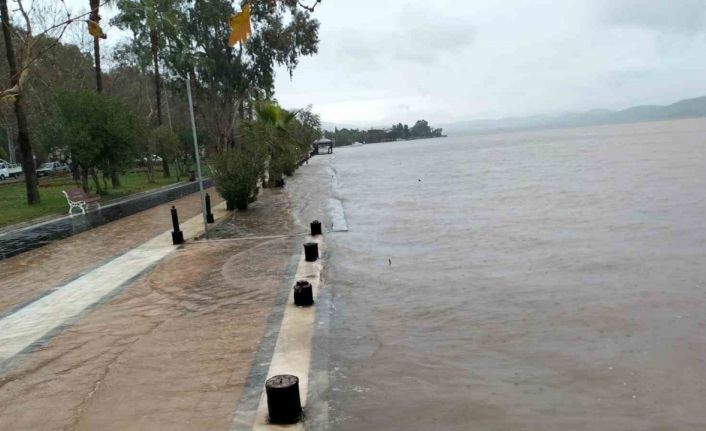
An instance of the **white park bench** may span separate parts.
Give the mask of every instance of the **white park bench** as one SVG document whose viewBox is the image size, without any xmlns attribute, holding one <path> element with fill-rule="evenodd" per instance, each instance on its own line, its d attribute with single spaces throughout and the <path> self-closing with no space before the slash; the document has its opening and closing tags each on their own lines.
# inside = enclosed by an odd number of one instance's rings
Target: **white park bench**
<svg viewBox="0 0 706 431">
<path fill-rule="evenodd" d="M 67 191 L 63 190 L 62 191 L 67 200 L 69 207 L 69 215 L 73 216 L 73 209 L 76 208 L 80 209 L 84 215 L 86 214 L 87 204 L 95 203 L 100 210 L 100 203 L 98 202 L 100 198 L 96 197 L 92 197 L 88 196 L 82 188 L 75 188 Z"/>
</svg>

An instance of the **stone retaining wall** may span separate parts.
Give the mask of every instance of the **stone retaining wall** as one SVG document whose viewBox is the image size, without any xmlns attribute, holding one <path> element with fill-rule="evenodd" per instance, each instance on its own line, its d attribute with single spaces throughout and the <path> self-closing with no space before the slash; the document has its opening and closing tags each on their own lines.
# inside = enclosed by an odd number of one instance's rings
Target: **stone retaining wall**
<svg viewBox="0 0 706 431">
<path fill-rule="evenodd" d="M 13 230 L 0 234 L 0 260 L 2 260 L 44 245 L 94 228 L 131 215 L 177 199 L 199 191 L 198 181 L 161 188 L 135 195 L 104 205 L 101 210 L 90 211 L 84 216 L 79 214 L 72 217 L 68 216 Z M 210 187 L 212 181 L 207 179 L 204 183 L 204 189 Z"/>
</svg>

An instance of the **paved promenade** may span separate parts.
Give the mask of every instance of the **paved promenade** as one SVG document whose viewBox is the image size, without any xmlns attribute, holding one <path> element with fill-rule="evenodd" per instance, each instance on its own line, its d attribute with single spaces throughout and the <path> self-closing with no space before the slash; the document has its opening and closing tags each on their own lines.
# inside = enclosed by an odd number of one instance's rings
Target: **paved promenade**
<svg viewBox="0 0 706 431">
<path fill-rule="evenodd" d="M 174 430 L 229 429 L 276 296 L 282 290 L 293 253 L 302 241 L 292 222 L 287 197 L 282 191 L 266 191 L 250 212 L 216 215 L 235 219 L 217 228 L 233 239 L 190 241 L 183 247 L 171 247 L 167 231 L 172 227 L 167 204 L 0 262 L 0 329 L 0 429 L 67 430 Z M 197 235 L 200 228 L 200 204 L 197 194 L 175 201 L 187 237 Z"/>
</svg>

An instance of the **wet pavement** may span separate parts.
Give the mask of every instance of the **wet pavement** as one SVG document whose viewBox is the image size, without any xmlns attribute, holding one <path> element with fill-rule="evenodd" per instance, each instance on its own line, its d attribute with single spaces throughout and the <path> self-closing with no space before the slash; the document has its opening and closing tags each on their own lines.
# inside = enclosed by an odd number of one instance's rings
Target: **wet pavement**
<svg viewBox="0 0 706 431">
<path fill-rule="evenodd" d="M 139 213 L 47 245 L 0 261 L 0 315 L 5 315 L 20 306 L 63 284 L 138 246 L 153 237 L 171 229 L 170 209 L 173 204 L 178 208 L 180 219 L 185 220 L 201 213 L 201 205 L 198 194 L 194 194 Z M 222 202 L 213 189 L 210 189 L 215 203 Z"/>
<path fill-rule="evenodd" d="M 280 190 L 266 190 L 250 211 L 235 214 L 211 232 L 212 241 L 190 241 L 111 295 L 86 310 L 77 319 L 5 364 L 0 377 L 0 429 L 75 430 L 87 429 L 128 430 L 229 429 L 275 301 L 284 288 L 288 267 L 300 244 L 302 229 L 295 226 L 287 194 Z M 167 206 L 158 207 L 0 262 L 3 277 L 0 292 L 4 316 L 37 298 L 171 228 Z M 198 214 L 200 202 L 192 196 L 177 201 L 182 220 Z"/>
<path fill-rule="evenodd" d="M 16 365 L 2 377 L 0 389 L 0 429 L 145 429 L 228 429 L 237 402 L 277 289 L 281 289 L 284 270 L 291 257 L 292 246 L 285 240 L 222 245 L 195 244 L 179 251 L 154 270 L 130 285 L 118 296 L 97 308 L 41 348 L 16 361 Z"/>
</svg>

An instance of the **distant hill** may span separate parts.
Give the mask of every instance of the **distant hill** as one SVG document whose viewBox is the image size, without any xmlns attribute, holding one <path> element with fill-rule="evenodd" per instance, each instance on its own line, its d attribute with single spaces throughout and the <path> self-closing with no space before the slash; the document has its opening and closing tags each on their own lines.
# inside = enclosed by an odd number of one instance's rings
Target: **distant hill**
<svg viewBox="0 0 706 431">
<path fill-rule="evenodd" d="M 467 133 L 479 133 L 495 131 L 506 131 L 528 129 L 559 128 L 587 126 L 594 125 L 656 121 L 683 118 L 706 117 L 706 96 L 697 98 L 683 100 L 667 106 L 649 105 L 632 107 L 624 110 L 616 111 L 604 109 L 599 109 L 578 113 L 571 113 L 554 116 L 543 116 L 515 117 L 492 120 L 479 120 L 455 123 L 443 125 L 444 130 L 449 134 L 456 135 Z"/>
</svg>

